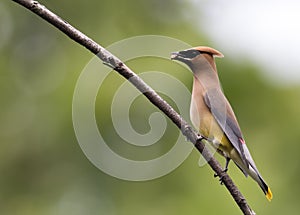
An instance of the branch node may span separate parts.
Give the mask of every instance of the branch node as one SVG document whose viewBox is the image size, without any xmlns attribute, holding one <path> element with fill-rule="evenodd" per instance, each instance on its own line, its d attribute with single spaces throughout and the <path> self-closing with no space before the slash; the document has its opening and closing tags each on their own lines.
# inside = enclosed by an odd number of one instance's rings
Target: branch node
<svg viewBox="0 0 300 215">
<path fill-rule="evenodd" d="M 124 64 L 122 62 L 118 62 L 116 68 L 114 68 L 118 70 L 118 71 L 123 69 Z"/>
</svg>

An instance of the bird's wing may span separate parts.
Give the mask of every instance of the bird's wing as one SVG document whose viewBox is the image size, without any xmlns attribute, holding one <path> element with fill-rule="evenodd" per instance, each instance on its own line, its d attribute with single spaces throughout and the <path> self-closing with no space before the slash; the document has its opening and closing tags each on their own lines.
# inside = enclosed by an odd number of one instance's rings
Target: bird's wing
<svg viewBox="0 0 300 215">
<path fill-rule="evenodd" d="M 205 103 L 211 112 L 213 116 L 227 137 L 239 154 L 242 160 L 248 169 L 249 163 L 246 157 L 244 149 L 247 146 L 243 146 L 245 143 L 243 136 L 233 111 L 229 103 L 221 90 L 222 89 L 215 88 L 214 89 L 210 89 L 205 93 L 204 98 Z M 248 174 L 243 171 L 246 175 Z"/>
</svg>

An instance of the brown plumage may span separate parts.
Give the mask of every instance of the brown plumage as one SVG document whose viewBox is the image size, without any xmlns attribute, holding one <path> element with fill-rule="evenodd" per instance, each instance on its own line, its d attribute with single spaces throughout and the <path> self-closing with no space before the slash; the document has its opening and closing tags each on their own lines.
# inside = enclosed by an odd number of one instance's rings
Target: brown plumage
<svg viewBox="0 0 300 215">
<path fill-rule="evenodd" d="M 191 120 L 193 124 L 200 132 L 204 136 L 211 140 L 213 146 L 220 154 L 226 158 L 226 163 L 225 172 L 227 169 L 230 158 L 237 165 L 246 176 L 250 175 L 259 185 L 265 194 L 268 200 L 272 200 L 272 194 L 270 189 L 262 178 L 253 160 L 247 147 L 237 120 L 233 111 L 228 101 L 222 91 L 219 80 L 214 57 L 223 57 L 223 54 L 213 48 L 202 46 L 178 52 L 172 54 L 171 58 L 174 60 L 178 60 L 188 65 L 192 71 L 194 76 L 190 113 Z"/>
</svg>

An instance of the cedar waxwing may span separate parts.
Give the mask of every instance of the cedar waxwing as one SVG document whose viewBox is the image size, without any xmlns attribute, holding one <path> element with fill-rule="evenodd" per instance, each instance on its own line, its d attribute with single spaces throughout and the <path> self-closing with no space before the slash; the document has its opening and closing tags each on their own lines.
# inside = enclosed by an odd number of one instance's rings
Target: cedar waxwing
<svg viewBox="0 0 300 215">
<path fill-rule="evenodd" d="M 248 174 L 256 181 L 263 191 L 269 201 L 272 199 L 272 192 L 261 176 L 253 160 L 247 147 L 234 113 L 228 101 L 223 93 L 220 85 L 215 62 L 213 57 L 223 57 L 223 54 L 212 48 L 201 46 L 186 50 L 172 53 L 171 59 L 180 61 L 188 65 L 192 71 L 194 76 L 190 112 L 190 117 L 193 124 L 200 132 L 200 134 L 207 138 L 211 142 L 213 146 L 220 154 L 226 158 L 226 163 L 224 171 L 227 171 L 228 165 L 231 158 L 247 178 Z"/>
</svg>

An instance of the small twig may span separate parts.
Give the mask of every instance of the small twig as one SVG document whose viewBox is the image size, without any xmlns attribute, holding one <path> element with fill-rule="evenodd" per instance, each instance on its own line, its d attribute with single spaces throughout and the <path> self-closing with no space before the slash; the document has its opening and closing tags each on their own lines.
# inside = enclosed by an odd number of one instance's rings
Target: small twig
<svg viewBox="0 0 300 215">
<path fill-rule="evenodd" d="M 73 40 L 85 47 L 100 58 L 105 64 L 112 68 L 127 79 L 153 103 L 157 107 L 175 123 L 189 141 L 191 141 L 197 149 L 203 156 L 216 174 L 222 178 L 222 181 L 242 211 L 246 215 L 253 215 L 254 213 L 250 208 L 245 199 L 233 182 L 226 172 L 222 171 L 222 167 L 218 162 L 206 148 L 200 135 L 196 133 L 188 123 L 165 101 L 150 87 L 138 76 L 119 59 L 88 37 L 42 5 L 36 1 L 28 0 L 12 0 L 25 7 L 45 20 L 63 32 Z"/>
</svg>

